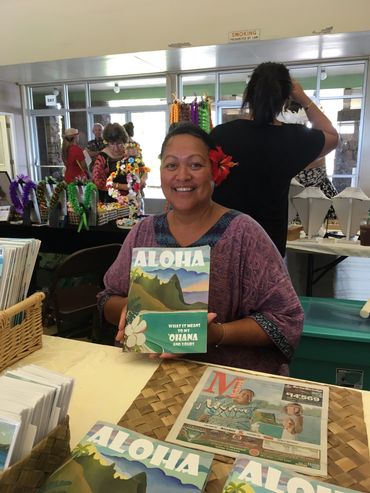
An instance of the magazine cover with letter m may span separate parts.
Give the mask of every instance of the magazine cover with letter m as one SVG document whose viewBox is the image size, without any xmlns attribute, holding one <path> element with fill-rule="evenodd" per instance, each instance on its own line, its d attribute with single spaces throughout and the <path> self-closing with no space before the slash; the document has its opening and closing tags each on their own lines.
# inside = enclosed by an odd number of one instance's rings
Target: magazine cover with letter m
<svg viewBox="0 0 370 493">
<path fill-rule="evenodd" d="M 205 353 L 207 349 L 207 326 L 210 256 L 210 246 L 205 246 L 184 248 L 133 248 L 132 257 L 125 332 L 123 344 L 123 350 L 130 351 L 152 353 Z"/>
</svg>

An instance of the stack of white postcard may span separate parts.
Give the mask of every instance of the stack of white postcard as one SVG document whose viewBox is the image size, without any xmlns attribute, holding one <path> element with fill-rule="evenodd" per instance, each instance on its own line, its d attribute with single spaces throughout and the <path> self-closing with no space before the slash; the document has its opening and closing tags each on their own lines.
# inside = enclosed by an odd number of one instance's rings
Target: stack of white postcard
<svg viewBox="0 0 370 493">
<path fill-rule="evenodd" d="M 36 239 L 0 238 L 0 309 L 5 309 L 19 302 L 26 298 L 30 284 L 34 268 L 41 243 L 41 241 Z"/>
<path fill-rule="evenodd" d="M 35 445 L 41 440 L 59 423 L 66 417 L 71 397 L 74 381 L 72 377 L 34 365 L 27 365 L 14 370 L 9 370 L 0 377 L 0 393 L 1 397 L 0 404 L 0 471 L 27 456 Z"/>
</svg>

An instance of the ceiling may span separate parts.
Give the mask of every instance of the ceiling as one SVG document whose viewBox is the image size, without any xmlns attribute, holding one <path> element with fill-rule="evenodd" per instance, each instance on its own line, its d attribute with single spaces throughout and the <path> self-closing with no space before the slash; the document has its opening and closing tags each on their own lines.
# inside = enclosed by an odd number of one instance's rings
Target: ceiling
<svg viewBox="0 0 370 493">
<path fill-rule="evenodd" d="M 201 47 L 175 48 L 161 51 L 145 52 L 43 62 L 24 64 L 0 66 L 0 81 L 24 84 L 52 83 L 62 81 L 76 81 L 106 78 L 114 79 L 151 74 L 176 73 L 189 71 L 223 69 L 230 68 L 234 69 L 254 66 L 264 61 L 279 61 L 287 63 L 293 63 L 326 60 L 333 60 L 339 58 L 369 57 L 370 53 L 370 31 L 353 33 L 330 34 L 284 39 L 231 43 L 220 45 Z"/>
</svg>

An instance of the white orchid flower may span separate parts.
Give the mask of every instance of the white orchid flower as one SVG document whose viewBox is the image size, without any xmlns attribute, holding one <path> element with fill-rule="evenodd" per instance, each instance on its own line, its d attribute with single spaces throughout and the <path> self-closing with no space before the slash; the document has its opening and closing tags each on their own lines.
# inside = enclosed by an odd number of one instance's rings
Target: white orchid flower
<svg viewBox="0 0 370 493">
<path fill-rule="evenodd" d="M 144 333 L 147 327 L 147 324 L 145 320 L 141 320 L 139 316 L 136 316 L 132 322 L 126 326 L 125 330 L 125 334 L 127 338 L 126 341 L 126 345 L 128 348 L 132 348 L 136 346 L 141 346 L 145 343 L 146 339 Z"/>
</svg>

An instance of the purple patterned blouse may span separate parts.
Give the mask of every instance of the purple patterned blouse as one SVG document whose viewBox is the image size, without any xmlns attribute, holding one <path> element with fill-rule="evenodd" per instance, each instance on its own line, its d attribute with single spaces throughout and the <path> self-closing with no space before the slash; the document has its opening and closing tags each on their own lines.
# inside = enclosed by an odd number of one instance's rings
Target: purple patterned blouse
<svg viewBox="0 0 370 493">
<path fill-rule="evenodd" d="M 218 347 L 209 346 L 206 354 L 192 355 L 192 359 L 211 363 L 284 375 L 288 375 L 288 364 L 299 341 L 303 326 L 303 311 L 281 256 L 263 229 L 250 216 L 231 210 L 224 214 L 209 231 L 191 246 L 211 245 L 210 289 L 209 294 L 209 312 L 217 312 L 217 321 L 224 323 L 247 317 L 254 318 L 271 339 L 273 345 L 264 347 L 222 345 Z M 135 226 L 124 241 L 118 257 L 107 272 L 104 279 L 106 289 L 97 296 L 100 310 L 111 295 L 127 296 L 128 292 L 132 247 L 174 247 L 178 246 L 169 229 L 166 215 L 147 217 Z"/>
</svg>

